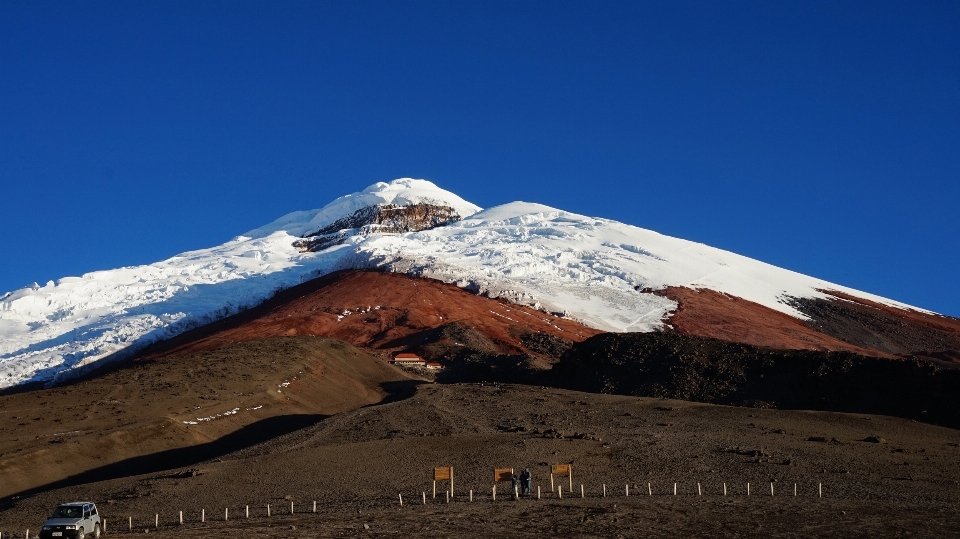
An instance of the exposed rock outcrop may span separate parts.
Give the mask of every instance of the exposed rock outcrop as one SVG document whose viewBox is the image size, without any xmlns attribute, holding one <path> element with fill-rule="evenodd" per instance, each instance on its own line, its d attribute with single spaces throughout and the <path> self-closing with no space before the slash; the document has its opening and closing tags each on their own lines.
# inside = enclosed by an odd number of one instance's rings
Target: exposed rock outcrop
<svg viewBox="0 0 960 539">
<path fill-rule="evenodd" d="M 427 204 L 417 204 L 402 206 L 391 204 L 365 207 L 312 233 L 305 235 L 293 245 L 304 252 L 317 252 L 332 246 L 341 244 L 350 236 L 374 233 L 400 233 L 420 231 L 444 225 L 450 222 L 458 221 L 462 218 L 453 207 Z"/>
</svg>

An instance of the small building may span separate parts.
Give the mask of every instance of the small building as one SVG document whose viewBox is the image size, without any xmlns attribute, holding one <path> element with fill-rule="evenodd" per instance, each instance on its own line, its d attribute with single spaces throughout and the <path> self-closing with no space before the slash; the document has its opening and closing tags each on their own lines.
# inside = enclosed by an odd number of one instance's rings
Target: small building
<svg viewBox="0 0 960 539">
<path fill-rule="evenodd" d="M 393 359 L 388 361 L 391 364 L 398 365 L 421 366 L 426 366 L 426 361 L 416 354 L 410 353 L 398 353 Z"/>
<path fill-rule="evenodd" d="M 425 366 L 427 369 L 436 370 L 442 369 L 442 365 L 440 363 L 436 362 L 427 362 Z"/>
</svg>

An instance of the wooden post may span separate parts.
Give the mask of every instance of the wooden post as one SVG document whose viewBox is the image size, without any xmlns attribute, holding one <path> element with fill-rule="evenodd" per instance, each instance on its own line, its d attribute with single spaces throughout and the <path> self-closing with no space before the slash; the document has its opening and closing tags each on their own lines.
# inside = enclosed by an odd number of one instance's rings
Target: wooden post
<svg viewBox="0 0 960 539">
<path fill-rule="evenodd" d="M 422 505 L 426 505 L 426 500 L 425 491 L 423 491 L 422 494 Z"/>
<path fill-rule="evenodd" d="M 603 492 L 602 496 L 605 497 L 606 497 L 606 491 L 605 484 L 603 484 Z"/>
<path fill-rule="evenodd" d="M 648 496 L 652 496 L 652 487 L 651 483 L 648 482 Z"/>
<path fill-rule="evenodd" d="M 315 513 L 317 512 L 317 503 L 315 499 L 313 502 L 313 505 L 312 512 Z"/>
<path fill-rule="evenodd" d="M 518 486 L 515 486 L 513 490 L 513 500 L 518 500 L 519 498 Z"/>
<path fill-rule="evenodd" d="M 550 475 L 550 478 L 551 492 L 554 492 L 554 477 L 552 472 Z"/>
<path fill-rule="evenodd" d="M 697 485 L 698 487 L 698 496 L 702 496 L 701 484 L 698 481 Z"/>
<path fill-rule="evenodd" d="M 558 485 L 558 491 L 557 489 L 559 499 L 562 499 L 562 485 Z"/>
<path fill-rule="evenodd" d="M 155 514 L 155 529 L 157 529 L 159 524 L 159 515 L 157 514 Z"/>
<path fill-rule="evenodd" d="M 435 500 L 436 496 L 436 480 L 434 480 L 433 483 L 433 497 Z"/>
<path fill-rule="evenodd" d="M 770 489 L 771 495 L 772 498 L 774 495 L 774 485 L 771 481 L 770 485 Z"/>
<path fill-rule="evenodd" d="M 183 514 L 182 509 L 179 513 L 179 524 L 182 525 L 183 525 Z"/>
<path fill-rule="evenodd" d="M 290 503 L 290 514 L 293 515 L 294 513 L 294 503 L 292 500 Z"/>
<path fill-rule="evenodd" d="M 399 501 L 401 507 L 403 506 L 402 493 L 398 493 Z"/>
<path fill-rule="evenodd" d="M 102 519 L 102 530 L 105 534 L 106 533 L 107 527 L 107 519 L 103 518 L 105 519 Z"/>
<path fill-rule="evenodd" d="M 202 509 L 201 516 L 201 522 L 205 522 L 205 509 Z"/>
<path fill-rule="evenodd" d="M 270 504 L 267 504 L 267 516 L 270 517 L 271 515 L 271 511 Z"/>
<path fill-rule="evenodd" d="M 748 483 L 746 484 L 747 490 L 747 496 L 751 495 L 750 494 L 750 484 Z"/>
<path fill-rule="evenodd" d="M 128 531 L 132 531 L 132 517 L 128 517 Z"/>
<path fill-rule="evenodd" d="M 797 495 L 797 485 L 795 482 L 794 487 L 794 497 L 798 496 Z"/>
<path fill-rule="evenodd" d="M 450 498 L 454 497 L 454 483 L 453 468 L 451 465 L 450 470 Z"/>
<path fill-rule="evenodd" d="M 676 496 L 677 494 L 677 483 L 674 483 L 673 486 L 673 495 Z"/>
<path fill-rule="evenodd" d="M 448 492 L 446 492 L 446 503 L 448 503 L 449 505 L 450 499 L 450 493 Z"/>
<path fill-rule="evenodd" d="M 537 487 L 537 499 L 540 500 L 541 498 L 541 490 L 539 484 Z"/>
<path fill-rule="evenodd" d="M 224 520 L 227 521 L 229 520 L 229 509 L 225 507 L 225 511 L 224 516 L 225 514 Z"/>
<path fill-rule="evenodd" d="M 727 491 L 726 484 L 724 481 L 723 486 L 723 495 L 725 496 L 727 495 Z"/>
<path fill-rule="evenodd" d="M 818 483 L 818 494 L 822 499 L 822 483 Z"/>
<path fill-rule="evenodd" d="M 245 508 L 245 515 L 246 519 L 249 519 L 249 505 L 246 505 Z"/>
<path fill-rule="evenodd" d="M 495 503 L 496 499 L 496 485 L 494 485 L 492 489 L 492 499 Z"/>
<path fill-rule="evenodd" d="M 569 487 L 570 492 L 574 491 L 573 490 L 572 485 L 572 464 L 568 466 L 568 471 Z"/>
<path fill-rule="evenodd" d="M 471 488 L 469 491 L 469 501 L 472 502 L 473 500 L 473 492 Z"/>
<path fill-rule="evenodd" d="M 581 498 L 583 498 L 585 497 L 584 492 L 584 486 L 585 485 L 581 484 Z"/>
<path fill-rule="evenodd" d="M 625 496 L 629 497 L 629 484 L 626 484 L 625 487 Z"/>
</svg>

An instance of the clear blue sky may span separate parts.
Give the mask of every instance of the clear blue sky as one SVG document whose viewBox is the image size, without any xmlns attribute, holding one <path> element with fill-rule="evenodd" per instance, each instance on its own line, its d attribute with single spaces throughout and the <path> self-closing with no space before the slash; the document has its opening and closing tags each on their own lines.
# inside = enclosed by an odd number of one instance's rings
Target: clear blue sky
<svg viewBox="0 0 960 539">
<path fill-rule="evenodd" d="M 395 177 L 425 177 L 483 207 L 522 199 L 621 221 L 730 250 L 779 266 L 960 317 L 960 1 L 944 2 L 677 2 L 547 1 L 138 2 L 0 0 L 0 292 L 87 271 L 154 262 L 186 250 L 212 246 L 293 210 L 318 208 L 337 196 Z"/>
</svg>

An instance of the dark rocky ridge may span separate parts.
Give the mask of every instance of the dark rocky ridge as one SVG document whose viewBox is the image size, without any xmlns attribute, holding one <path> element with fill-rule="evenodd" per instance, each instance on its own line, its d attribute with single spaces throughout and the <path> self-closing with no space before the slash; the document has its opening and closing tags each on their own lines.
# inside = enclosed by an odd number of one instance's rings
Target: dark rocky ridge
<svg viewBox="0 0 960 539">
<path fill-rule="evenodd" d="M 298 240 L 294 245 L 303 251 L 315 252 L 343 243 L 347 237 L 357 234 L 382 233 L 398 233 L 413 232 L 432 228 L 460 220 L 460 216 L 453 207 L 427 204 L 415 204 L 406 206 L 391 205 L 369 206 L 356 211 L 352 215 L 339 219 L 315 232 L 305 235 L 302 240 Z"/>
<path fill-rule="evenodd" d="M 894 309 L 855 298 L 840 297 L 836 300 L 816 298 L 792 298 L 791 305 L 810 318 L 806 323 L 812 329 L 851 344 L 897 355 L 918 354 L 930 359 L 939 359 L 935 353 L 960 352 L 960 334 L 957 330 L 959 320 L 950 317 L 929 315 Z"/>
<path fill-rule="evenodd" d="M 770 349 L 715 339 L 670 333 L 601 334 L 572 345 L 552 370 L 544 375 L 543 383 L 581 391 L 678 399 L 721 404 L 788 409 L 803 409 L 892 415 L 956 428 L 960 427 L 960 370 L 940 367 L 922 359 L 885 359 L 844 352 Z"/>
</svg>

